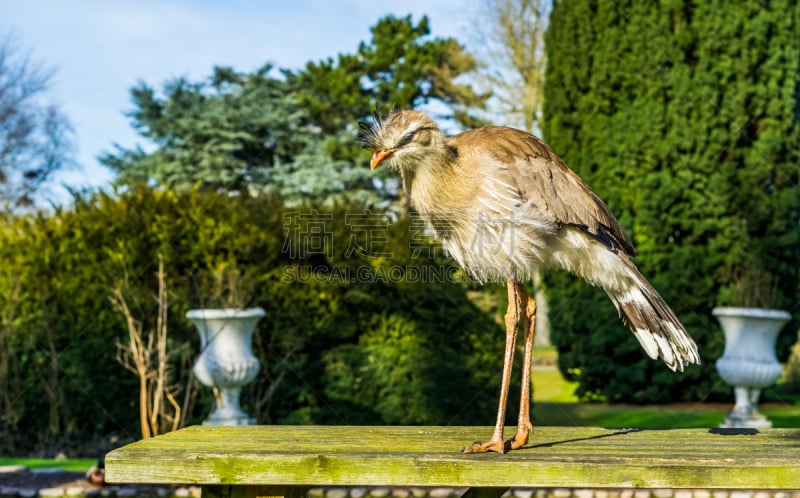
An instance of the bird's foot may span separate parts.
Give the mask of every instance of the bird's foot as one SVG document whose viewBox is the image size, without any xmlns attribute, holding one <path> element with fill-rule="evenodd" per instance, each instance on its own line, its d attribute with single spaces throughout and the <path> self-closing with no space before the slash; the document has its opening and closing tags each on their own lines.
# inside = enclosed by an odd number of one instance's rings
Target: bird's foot
<svg viewBox="0 0 800 498">
<path fill-rule="evenodd" d="M 514 437 L 505 441 L 506 451 L 519 449 L 525 445 L 529 441 L 529 436 L 533 431 L 533 427 L 530 422 L 524 421 L 526 422 L 521 422 Z"/>
<path fill-rule="evenodd" d="M 506 453 L 509 451 L 518 449 L 524 446 L 529 441 L 529 436 L 533 431 L 532 424 L 528 423 L 519 426 L 515 436 L 504 441 L 494 439 L 488 442 L 476 442 L 462 449 L 463 453 L 482 453 L 489 452 Z"/>
<path fill-rule="evenodd" d="M 504 446 L 506 448 L 506 451 L 519 449 L 525 445 L 528 441 L 528 434 L 526 431 L 523 435 L 518 433 L 513 437 L 505 441 Z"/>
<path fill-rule="evenodd" d="M 463 448 L 462 453 L 481 453 L 490 452 L 505 453 L 511 449 L 511 447 L 508 441 L 496 440 L 492 440 L 484 443 L 476 442 L 469 446 Z"/>
</svg>

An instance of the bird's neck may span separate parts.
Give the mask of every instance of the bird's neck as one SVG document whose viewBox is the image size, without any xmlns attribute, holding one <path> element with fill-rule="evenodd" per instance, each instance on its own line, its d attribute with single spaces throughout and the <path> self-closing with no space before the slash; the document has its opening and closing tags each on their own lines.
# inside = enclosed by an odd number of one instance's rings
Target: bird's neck
<svg viewBox="0 0 800 498">
<path fill-rule="evenodd" d="M 401 168 L 403 187 L 406 195 L 415 209 L 421 213 L 427 213 L 437 211 L 441 209 L 443 197 L 447 194 L 455 175 L 456 153 L 444 144 L 440 149 L 439 147 L 417 159 L 416 163 L 413 167 Z"/>
</svg>

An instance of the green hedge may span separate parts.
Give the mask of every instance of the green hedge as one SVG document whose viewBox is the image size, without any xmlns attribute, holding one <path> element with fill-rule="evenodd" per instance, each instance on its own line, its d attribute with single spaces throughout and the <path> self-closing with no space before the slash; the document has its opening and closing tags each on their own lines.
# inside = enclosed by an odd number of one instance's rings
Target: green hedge
<svg viewBox="0 0 800 498">
<path fill-rule="evenodd" d="M 580 382 L 580 393 L 588 397 L 601 396 L 611 401 L 654 402 L 709 399 L 728 393 L 714 371 L 714 361 L 722 354 L 723 334 L 709 312 L 717 305 L 772 307 L 797 311 L 800 258 L 800 155 L 797 145 L 800 141 L 800 52 L 797 45 L 800 10 L 796 2 L 659 2 L 572 0 L 555 3 L 546 39 L 548 60 L 543 131 L 548 143 L 609 203 L 642 255 L 636 262 L 697 340 L 704 364 L 677 376 L 646 358 L 603 294 L 560 275 L 550 275 L 553 340 L 558 344 L 562 369 Z M 795 323 L 778 340 L 781 356 L 795 339 Z"/>
<path fill-rule="evenodd" d="M 456 270 L 409 220 L 392 221 L 392 212 L 365 213 L 360 206 L 306 206 L 286 210 L 279 200 L 196 192 L 182 194 L 136 186 L 113 194 L 101 193 L 76 200 L 74 207 L 49 213 L 8 217 L 0 235 L 0 400 L 0 453 L 16 453 L 35 449 L 86 450 L 88 443 L 105 444 L 111 436 L 138 438 L 137 379 L 116 361 L 116 343 L 128 338 L 124 319 L 108 301 L 113 288 L 123 286 L 134 314 L 150 327 L 155 319 L 157 255 L 163 256 L 169 293 L 169 335 L 172 347 L 192 345 L 173 362 L 175 377 L 185 386 L 197 348 L 197 334 L 184 315 L 189 308 L 224 305 L 231 299 L 230 286 L 214 276 L 239 276 L 239 303 L 266 309 L 253 342 L 263 370 L 243 394 L 243 406 L 262 423 L 402 424 L 491 424 L 493 417 L 503 338 L 497 324 L 469 302 Z M 208 413 L 211 393 L 203 387 L 189 419 L 196 423 Z"/>
</svg>

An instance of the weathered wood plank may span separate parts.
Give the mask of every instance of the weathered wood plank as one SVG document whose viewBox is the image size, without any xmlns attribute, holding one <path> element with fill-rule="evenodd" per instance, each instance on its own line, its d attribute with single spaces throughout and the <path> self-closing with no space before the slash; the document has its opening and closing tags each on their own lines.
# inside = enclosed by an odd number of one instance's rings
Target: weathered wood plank
<svg viewBox="0 0 800 498">
<path fill-rule="evenodd" d="M 225 427 L 196 426 L 126 446 L 106 455 L 106 478 L 108 482 L 294 486 L 347 485 L 510 487 L 569 487 L 728 488 L 800 489 L 800 429 L 769 429 L 750 435 L 722 435 L 705 429 L 643 430 L 620 430 L 578 427 L 538 427 L 527 448 L 504 455 L 459 453 L 462 446 L 491 433 L 491 428 L 461 427 L 374 427 L 272 426 Z"/>
</svg>

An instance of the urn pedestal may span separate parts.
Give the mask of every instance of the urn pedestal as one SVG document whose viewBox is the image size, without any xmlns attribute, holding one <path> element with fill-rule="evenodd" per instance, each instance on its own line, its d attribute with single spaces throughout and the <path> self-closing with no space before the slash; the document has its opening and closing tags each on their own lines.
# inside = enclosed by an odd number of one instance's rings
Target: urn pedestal
<svg viewBox="0 0 800 498">
<path fill-rule="evenodd" d="M 242 387 L 254 379 L 260 368 L 260 362 L 252 353 L 252 337 L 257 321 L 266 314 L 260 307 L 250 309 L 206 309 L 190 310 L 186 315 L 197 327 L 201 342 L 201 353 L 192 370 L 199 381 L 214 390 L 215 406 L 210 415 L 203 423 L 209 425 L 255 425 L 255 419 L 246 414 L 240 407 L 240 396 Z"/>
<path fill-rule="evenodd" d="M 739 428 L 770 428 L 773 424 L 756 410 L 761 390 L 773 384 L 780 377 L 782 369 L 775 352 L 776 339 L 783 326 L 790 320 L 791 316 L 787 311 L 754 308 L 720 307 L 712 309 L 712 314 L 719 320 L 725 335 L 725 347 L 723 356 L 716 361 L 716 368 L 722 379 L 734 388 L 735 406 L 720 427 Z"/>
</svg>

